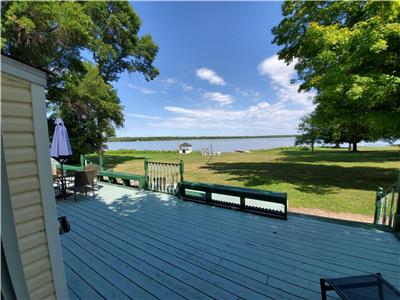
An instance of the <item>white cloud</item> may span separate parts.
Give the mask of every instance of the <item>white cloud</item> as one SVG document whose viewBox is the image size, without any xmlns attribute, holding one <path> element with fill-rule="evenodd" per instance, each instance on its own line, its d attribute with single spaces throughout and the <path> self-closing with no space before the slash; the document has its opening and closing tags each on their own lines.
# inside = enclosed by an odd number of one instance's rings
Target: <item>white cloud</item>
<svg viewBox="0 0 400 300">
<path fill-rule="evenodd" d="M 278 59 L 278 55 L 274 55 L 267 58 L 259 64 L 258 68 L 260 75 L 265 75 L 271 79 L 272 88 L 276 91 L 279 101 L 288 102 L 301 105 L 308 108 L 310 111 L 313 107 L 313 105 L 309 99 L 311 97 L 315 95 L 310 92 L 304 92 L 300 93 L 298 92 L 299 84 L 292 84 L 291 80 L 296 78 L 296 72 L 294 67 L 297 62 L 296 58 L 291 64 L 287 65 L 284 61 Z"/>
<path fill-rule="evenodd" d="M 164 87 L 168 89 L 169 86 L 176 85 L 180 87 L 183 91 L 190 91 L 194 88 L 192 86 L 181 81 L 177 79 L 173 78 L 165 78 L 167 79 L 162 79 L 161 81 L 164 85 Z"/>
<path fill-rule="evenodd" d="M 203 80 L 205 80 L 212 84 L 217 85 L 224 85 L 226 84 L 223 78 L 217 74 L 214 70 L 206 68 L 202 67 L 204 68 L 197 69 L 196 72 L 197 77 L 198 77 Z"/>
<path fill-rule="evenodd" d="M 234 98 L 232 96 L 228 94 L 224 94 L 217 92 L 207 92 L 203 94 L 203 99 L 210 100 L 208 101 L 213 101 L 217 102 L 220 106 L 228 105 L 234 102 Z"/>
<path fill-rule="evenodd" d="M 128 86 L 129 88 L 138 90 L 143 94 L 148 95 L 153 94 L 157 94 L 158 92 L 158 91 L 144 87 L 139 86 L 135 85 L 129 83 Z"/>
<path fill-rule="evenodd" d="M 168 79 L 163 79 L 162 82 L 166 84 L 173 84 L 177 83 L 177 80 L 174 78 L 166 78 Z"/>
<path fill-rule="evenodd" d="M 300 118 L 307 113 L 306 109 L 289 109 L 286 104 L 282 102 L 271 104 L 265 101 L 256 104 L 240 110 L 224 109 L 190 109 L 182 107 L 172 106 L 164 107 L 169 112 L 175 114 L 175 117 L 165 119 L 160 122 L 149 124 L 154 127 L 166 128 L 205 129 L 220 128 L 236 130 L 236 132 L 250 131 L 254 134 L 281 134 L 296 133 L 296 128 Z"/>
<path fill-rule="evenodd" d="M 148 95 L 149 94 L 157 94 L 157 91 L 155 90 L 150 89 L 146 88 L 145 89 L 144 87 L 139 90 L 144 94 Z"/>
<path fill-rule="evenodd" d="M 163 118 L 155 116 L 150 116 L 141 114 L 131 113 L 126 113 L 125 115 L 129 117 L 139 118 L 144 119 L 155 120 L 159 120 Z"/>
<path fill-rule="evenodd" d="M 242 96 L 249 98 L 254 101 L 259 101 L 261 96 L 261 94 L 255 90 L 253 89 L 244 89 L 237 87 L 236 86 L 235 91 Z"/>
<path fill-rule="evenodd" d="M 295 62 L 289 65 L 279 60 L 277 56 L 273 55 L 262 61 L 258 67 L 259 74 L 268 78 L 276 97 L 262 102 L 260 93 L 253 89 L 238 87 L 228 94 L 213 92 L 191 87 L 193 91 L 202 95 L 202 99 L 219 105 L 213 108 L 209 105 L 199 106 L 195 108 L 180 106 L 169 106 L 163 107 L 169 114 L 162 117 L 148 116 L 133 114 L 134 117 L 148 119 L 147 126 L 164 130 L 186 130 L 190 132 L 214 132 L 230 134 L 292 134 L 297 133 L 296 129 L 301 117 L 312 111 L 314 107 L 312 103 L 308 98 L 314 96 L 312 92 L 298 93 L 299 83 L 291 84 L 291 80 L 297 77 L 294 68 Z M 225 81 L 212 70 L 203 68 L 197 70 L 197 77 L 217 85 L 226 85 Z M 237 108 L 229 105 L 235 102 L 235 98 L 244 97 L 256 102 L 253 104 L 246 107 L 241 106 Z M 192 105 L 199 105 L 199 102 L 184 98 L 187 106 Z M 178 80 L 173 84 L 185 91 L 185 84 Z"/>
<path fill-rule="evenodd" d="M 180 84 L 181 88 L 185 91 L 190 91 L 194 88 L 192 86 L 181 82 Z"/>
</svg>

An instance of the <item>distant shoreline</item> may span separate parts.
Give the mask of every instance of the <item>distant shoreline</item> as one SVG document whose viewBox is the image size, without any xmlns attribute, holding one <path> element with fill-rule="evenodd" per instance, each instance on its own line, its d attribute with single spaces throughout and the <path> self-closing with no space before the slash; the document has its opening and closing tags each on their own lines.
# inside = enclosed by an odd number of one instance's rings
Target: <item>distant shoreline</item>
<svg viewBox="0 0 400 300">
<path fill-rule="evenodd" d="M 211 140 L 232 139 L 254 139 L 277 138 L 293 138 L 298 135 L 263 135 L 261 136 L 166 136 L 144 137 L 112 137 L 107 140 L 107 142 L 121 142 L 152 141 L 163 141 L 184 140 L 208 140 L 213 139 Z"/>
</svg>

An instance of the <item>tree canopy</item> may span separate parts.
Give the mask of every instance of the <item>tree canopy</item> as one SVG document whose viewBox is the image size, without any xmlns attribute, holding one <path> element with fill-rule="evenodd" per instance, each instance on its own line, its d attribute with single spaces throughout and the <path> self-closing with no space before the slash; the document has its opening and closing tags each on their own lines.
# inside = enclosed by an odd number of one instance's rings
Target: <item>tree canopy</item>
<svg viewBox="0 0 400 300">
<path fill-rule="evenodd" d="M 28 2 L 2 2 L 1 18 L 2 32 L 1 43 L 2 51 L 29 64 L 49 70 L 47 98 L 52 116 L 62 116 L 69 130 L 73 148 L 77 154 L 103 150 L 103 142 L 108 136 L 113 135 L 115 127 L 123 126 L 122 106 L 116 92 L 110 85 L 117 80 L 122 72 L 141 73 L 147 81 L 154 79 L 160 72 L 152 65 L 159 50 L 150 35 L 139 36 L 141 21 L 130 4 L 126 1 L 79 2 L 68 1 Z"/>
<path fill-rule="evenodd" d="M 90 27 L 90 36 L 93 37 L 88 44 L 88 48 L 92 53 L 97 66 L 104 81 L 109 82 L 117 80 L 120 73 L 124 71 L 133 72 L 139 72 L 143 74 L 146 80 L 154 79 L 159 73 L 157 69 L 151 65 L 157 54 L 158 48 L 149 35 L 145 35 L 138 37 L 141 21 L 128 2 L 124 1 L 87 1 L 82 4 L 87 15 L 91 18 L 93 26 Z"/>
<path fill-rule="evenodd" d="M 63 118 L 65 123 L 74 125 L 68 127 L 70 134 L 72 143 L 83 153 L 93 152 L 93 149 L 100 149 L 107 137 L 115 135 L 115 128 L 123 125 L 123 119 L 122 107 L 116 91 L 111 85 L 103 81 L 98 68 L 91 63 L 85 62 L 84 64 L 85 72 L 77 74 L 68 74 L 65 79 L 64 94 L 63 100 L 59 105 L 52 107 L 50 119 L 53 120 L 62 112 Z"/>
<path fill-rule="evenodd" d="M 271 30 L 275 36 L 274 43 L 283 47 L 279 52 L 279 58 L 289 63 L 296 60 L 296 69 L 301 82 L 300 89 L 306 91 L 314 90 L 317 94 L 314 101 L 317 106 L 314 117 L 319 120 L 319 127 L 329 128 L 339 141 L 351 142 L 355 146 L 360 140 L 395 139 L 400 137 L 400 66 L 400 2 L 362 1 L 353 2 L 341 1 L 320 1 L 316 2 L 300 1 L 289 1 L 282 4 L 283 20 Z"/>
</svg>

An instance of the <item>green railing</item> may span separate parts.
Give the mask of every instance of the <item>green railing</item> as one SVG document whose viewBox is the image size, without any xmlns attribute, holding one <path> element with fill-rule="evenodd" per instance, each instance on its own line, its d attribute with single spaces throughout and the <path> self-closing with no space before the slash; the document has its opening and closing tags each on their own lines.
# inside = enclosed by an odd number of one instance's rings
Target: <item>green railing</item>
<svg viewBox="0 0 400 300">
<path fill-rule="evenodd" d="M 98 174 L 98 179 L 101 181 L 128 187 L 132 187 L 141 189 L 145 189 L 146 184 L 146 180 L 145 176 L 127 173 L 117 172 L 104 170 L 100 170 Z"/>
<path fill-rule="evenodd" d="M 105 169 L 103 157 L 100 156 L 97 163 L 81 155 L 80 166 L 64 165 L 64 170 L 78 171 L 83 170 L 89 166 L 99 166 L 98 179 L 101 181 L 121 185 L 127 187 L 131 187 L 176 195 L 182 199 L 230 208 L 236 208 L 244 211 L 256 213 L 287 219 L 287 193 L 280 193 L 240 187 L 193 182 L 184 181 L 184 163 L 182 160 L 176 163 L 144 160 L 144 175 L 139 175 L 127 173 L 117 172 Z"/>
<path fill-rule="evenodd" d="M 374 224 L 385 225 L 393 228 L 396 232 L 400 232 L 400 171 L 398 177 L 395 183 L 385 190 L 381 187 L 378 188 L 376 194 L 376 204 L 374 218 Z"/>
<path fill-rule="evenodd" d="M 66 171 L 81 171 L 85 169 L 81 166 L 77 165 L 69 165 L 63 164 L 63 170 Z M 57 166 L 58 168 L 60 167 L 58 166 Z"/>
<path fill-rule="evenodd" d="M 178 163 L 173 163 L 150 161 L 147 159 L 144 160 L 144 175 L 140 175 L 113 171 L 104 168 L 104 158 L 99 155 L 98 163 L 94 162 L 83 155 L 80 156 L 80 167 L 72 167 L 81 170 L 90 165 L 99 165 L 99 170 L 98 177 L 100 181 L 116 184 L 129 187 L 133 187 L 165 193 L 176 194 L 178 183 L 183 180 L 184 165 L 182 160 Z"/>
<path fill-rule="evenodd" d="M 85 169 L 81 166 L 83 165 L 73 165 L 63 164 L 63 170 L 66 171 L 81 171 Z M 55 165 L 57 169 L 61 169 L 61 164 L 57 161 L 55 161 Z"/>
<path fill-rule="evenodd" d="M 259 213 L 280 218 L 287 219 L 287 193 L 274 192 L 248 188 L 230 186 L 204 183 L 183 181 L 179 183 L 179 191 L 178 196 L 182 199 L 213 205 L 231 208 L 236 208 L 241 210 L 255 213 Z"/>
<path fill-rule="evenodd" d="M 146 180 L 145 176 L 141 175 L 120 172 L 116 172 L 112 170 L 104 168 L 104 160 L 103 156 L 98 156 L 98 163 L 94 162 L 83 155 L 81 155 L 80 160 L 82 170 L 89 165 L 93 165 L 98 166 L 99 170 L 98 175 L 98 179 L 103 182 L 107 182 L 113 184 L 121 185 L 126 187 L 130 187 L 142 189 L 145 189 L 146 184 Z"/>
</svg>

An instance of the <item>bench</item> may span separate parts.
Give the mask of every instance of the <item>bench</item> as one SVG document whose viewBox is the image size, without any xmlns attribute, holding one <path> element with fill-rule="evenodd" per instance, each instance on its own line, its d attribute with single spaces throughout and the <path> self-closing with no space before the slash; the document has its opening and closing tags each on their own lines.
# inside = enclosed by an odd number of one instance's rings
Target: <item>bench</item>
<svg viewBox="0 0 400 300">
<path fill-rule="evenodd" d="M 145 176 L 141 175 L 137 175 L 128 173 L 117 172 L 105 170 L 101 170 L 98 174 L 98 179 L 103 182 L 107 181 L 103 178 L 107 176 L 109 183 L 118 184 L 122 184 L 123 186 L 132 187 L 131 180 L 139 182 L 138 187 L 140 189 L 144 189 L 146 180 Z M 118 179 L 122 181 L 119 183 Z"/>
<path fill-rule="evenodd" d="M 229 208 L 238 209 L 249 212 L 257 213 L 280 218 L 287 219 L 287 193 L 273 192 L 255 189 L 229 186 L 195 182 L 183 181 L 178 184 L 178 195 L 181 199 Z"/>
</svg>

